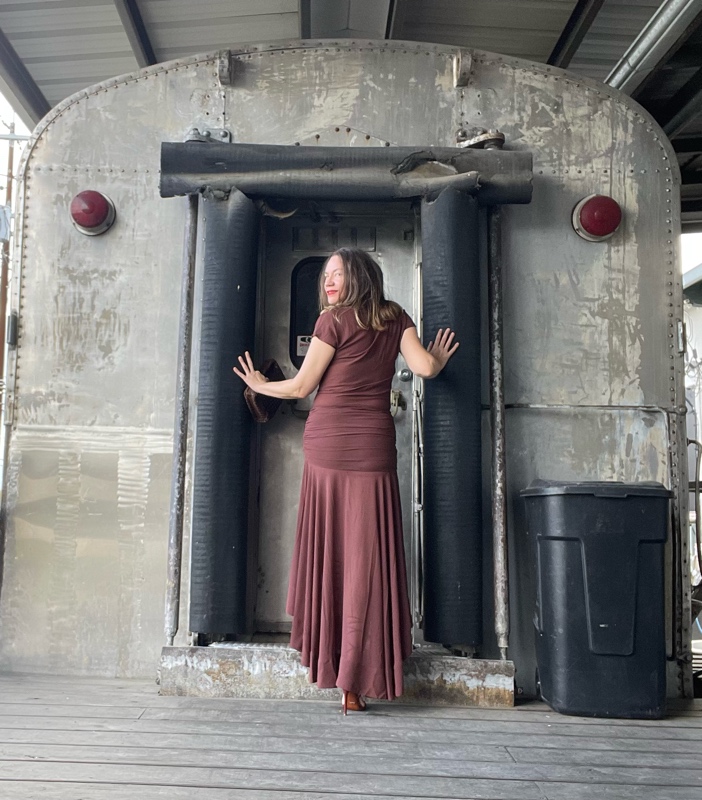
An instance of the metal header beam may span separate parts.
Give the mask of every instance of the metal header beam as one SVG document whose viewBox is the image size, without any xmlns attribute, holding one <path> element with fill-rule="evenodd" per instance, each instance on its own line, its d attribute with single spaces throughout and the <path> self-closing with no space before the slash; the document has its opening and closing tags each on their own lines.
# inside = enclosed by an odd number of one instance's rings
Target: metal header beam
<svg viewBox="0 0 702 800">
<path fill-rule="evenodd" d="M 0 29 L 0 76 L 10 92 L 34 125 L 38 121 L 49 112 L 51 106 L 3 32 Z"/>
<path fill-rule="evenodd" d="M 152 46 L 136 0 L 113 0 L 133 52 L 140 68 L 155 65 L 158 61 Z"/>
<path fill-rule="evenodd" d="M 235 188 L 249 196 L 299 199 L 381 201 L 410 197 L 432 197 L 449 187 L 476 194 L 481 205 L 530 202 L 532 193 L 532 156 L 530 152 L 449 148 L 373 147 L 334 147 L 209 143 L 194 142 L 180 143 L 162 143 L 160 192 L 163 197 L 190 194 L 207 190 L 228 192 Z"/>
<path fill-rule="evenodd" d="M 547 64 L 565 69 L 567 68 L 593 23 L 605 0 L 579 0 L 576 5 L 553 50 L 548 59 Z"/>
</svg>

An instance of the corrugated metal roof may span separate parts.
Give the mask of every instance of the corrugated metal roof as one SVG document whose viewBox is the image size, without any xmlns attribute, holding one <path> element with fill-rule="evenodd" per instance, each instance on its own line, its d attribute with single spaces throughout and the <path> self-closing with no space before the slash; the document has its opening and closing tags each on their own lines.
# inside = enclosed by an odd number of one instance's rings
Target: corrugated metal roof
<svg viewBox="0 0 702 800">
<path fill-rule="evenodd" d="M 0 2 L 0 27 L 50 105 L 54 105 L 76 91 L 116 75 L 132 72 L 139 67 L 114 0 L 20 0 L 20 2 Z M 170 60 L 195 53 L 227 48 L 242 42 L 294 39 L 300 36 L 299 0 L 150 0 L 140 0 L 138 7 L 158 61 Z"/>
<path fill-rule="evenodd" d="M 647 23 L 653 14 L 661 4 L 660 0 L 606 0 L 568 68 L 573 71 L 603 81 Z"/>
<path fill-rule="evenodd" d="M 115 6 L 112 0 L 55 0 L 51 2 L 35 2 L 24 0 L 20 2 L 0 2 L 0 27 L 50 104 L 54 105 L 73 92 L 117 74 L 128 72 L 136 68 L 135 59 Z"/>
<path fill-rule="evenodd" d="M 153 46 L 159 61 L 171 60 L 182 56 L 232 47 L 232 43 L 292 39 L 300 37 L 299 0 L 200 0 L 141 0 L 139 6 Z"/>
<path fill-rule="evenodd" d="M 396 16 L 392 38 L 416 41 L 429 41 L 485 50 L 542 62 L 548 58 L 575 5 L 574 0 L 538 0 L 523 2 L 519 0 L 475 0 L 469 3 L 462 3 L 455 0 L 434 0 L 428 3 L 421 0 L 407 0 L 396 4 Z"/>
</svg>

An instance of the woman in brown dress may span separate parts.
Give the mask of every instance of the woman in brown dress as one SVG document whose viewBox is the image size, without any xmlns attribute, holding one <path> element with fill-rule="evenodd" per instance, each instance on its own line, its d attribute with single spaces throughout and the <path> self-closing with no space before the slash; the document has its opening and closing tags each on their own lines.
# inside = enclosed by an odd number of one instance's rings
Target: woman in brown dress
<svg viewBox="0 0 702 800">
<path fill-rule="evenodd" d="M 233 371 L 258 393 L 285 399 L 304 398 L 319 388 L 303 434 L 305 461 L 286 611 L 293 617 L 291 642 L 319 688 L 342 688 L 342 710 L 365 710 L 364 696 L 391 700 L 403 692 L 402 662 L 411 652 L 411 624 L 407 587 L 394 429 L 389 399 L 397 355 L 401 352 L 410 370 L 423 379 L 436 377 L 458 346 L 450 329 L 440 330 L 426 350 L 419 341 L 414 323 L 399 305 L 384 298 L 381 268 L 365 251 L 343 248 L 330 255 L 319 281 L 321 311 L 305 361 L 295 378 L 270 383 L 255 369 L 248 351 Z"/>
</svg>

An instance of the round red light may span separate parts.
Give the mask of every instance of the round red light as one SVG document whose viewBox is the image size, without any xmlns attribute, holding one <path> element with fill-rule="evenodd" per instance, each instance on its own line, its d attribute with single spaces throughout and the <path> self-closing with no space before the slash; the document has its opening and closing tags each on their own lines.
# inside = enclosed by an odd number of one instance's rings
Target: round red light
<svg viewBox="0 0 702 800">
<path fill-rule="evenodd" d="M 595 194 L 584 198 L 577 204 L 573 212 L 573 225 L 577 233 L 582 237 L 590 241 L 601 241 L 610 237 L 617 231 L 622 219 L 622 210 L 618 203 L 609 196 Z"/>
<path fill-rule="evenodd" d="M 98 235 L 109 229 L 115 220 L 115 210 L 112 201 L 100 192 L 93 190 L 85 190 L 76 195 L 71 202 L 70 212 L 73 223 L 78 230 L 88 235 Z"/>
</svg>

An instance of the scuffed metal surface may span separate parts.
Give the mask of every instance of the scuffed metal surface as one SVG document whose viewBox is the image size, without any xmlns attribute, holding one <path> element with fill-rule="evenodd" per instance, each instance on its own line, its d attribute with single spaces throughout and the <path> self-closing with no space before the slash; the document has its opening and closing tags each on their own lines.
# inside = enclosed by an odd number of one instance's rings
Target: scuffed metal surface
<svg viewBox="0 0 702 800">
<path fill-rule="evenodd" d="M 197 230 L 199 199 L 196 195 L 188 198 L 188 210 L 184 240 L 184 254 L 181 281 L 181 294 L 179 328 L 175 426 L 167 560 L 168 564 L 164 618 L 164 633 L 167 645 L 173 645 L 179 624 L 185 509 L 186 504 L 185 485 L 188 451 L 188 434 L 190 410 L 190 396 L 193 326 L 193 303 L 197 248 Z"/>
<path fill-rule="evenodd" d="M 161 654 L 160 669 L 160 694 L 165 695 L 294 699 L 338 700 L 339 689 L 319 689 L 309 682 L 307 669 L 301 666 L 299 652 L 282 645 L 233 643 L 226 645 L 203 647 L 164 647 Z M 399 702 L 439 705 L 499 707 L 511 707 L 514 703 L 514 666 L 511 662 L 469 659 L 429 652 L 416 651 L 404 662 L 405 692 Z"/>
<path fill-rule="evenodd" d="M 491 209 L 488 215 L 488 293 L 489 315 L 490 383 L 490 400 L 491 412 L 490 423 L 492 450 L 491 455 L 492 478 L 491 489 L 492 511 L 494 622 L 495 638 L 502 658 L 506 659 L 509 645 L 509 587 L 507 537 L 506 451 L 505 432 L 503 337 L 504 318 L 503 313 L 502 259 L 501 244 L 501 209 Z"/>
<path fill-rule="evenodd" d="M 0 661 L 4 669 L 52 672 L 59 674 L 153 675 L 160 647 L 165 569 L 162 516 L 167 513 L 170 484 L 171 432 L 132 432 L 117 428 L 64 428 L 19 426 L 14 435 L 6 487 L 6 502 L 9 509 L 4 581 L 0 619 L 5 634 Z"/>
<path fill-rule="evenodd" d="M 150 676 L 161 646 L 177 345 L 178 305 L 185 204 L 157 197 L 160 142 L 180 141 L 191 127 L 229 129 L 235 142 L 455 147 L 457 131 L 469 127 L 495 128 L 505 133 L 507 149 L 530 150 L 534 156 L 534 199 L 530 205 L 503 209 L 504 346 L 512 638 L 510 650 L 522 688 L 533 692 L 532 584 L 518 492 L 534 478 L 658 480 L 677 489 L 677 511 L 685 529 L 684 431 L 676 413 L 684 403 L 681 359 L 670 336 L 682 315 L 677 232 L 679 228 L 678 171 L 671 148 L 647 114 L 611 88 L 551 68 L 474 51 L 467 86 L 454 86 L 454 48 L 412 43 L 323 43 L 247 46 L 234 52 L 238 67 L 231 86 L 219 85 L 216 52 L 150 68 L 81 92 L 61 104 L 38 127 L 23 165 L 11 307 L 20 313 L 19 348 L 10 355 L 8 421 L 20 425 L 11 430 L 4 501 L 7 520 L 0 663 L 13 669 Z M 623 206 L 624 226 L 610 242 L 592 244 L 572 233 L 569 215 L 578 199 L 595 192 L 610 194 Z M 68 222 L 67 205 L 73 195 L 86 187 L 104 191 L 117 205 L 117 222 L 104 237 L 81 237 Z M 683 647 L 686 639 L 687 599 L 667 599 L 677 607 L 675 635 Z"/>
<path fill-rule="evenodd" d="M 405 663 L 405 691 L 402 702 L 412 702 L 420 704 L 487 707 L 494 708 L 514 706 L 514 663 L 505 660 L 471 659 L 416 652 Z"/>
<path fill-rule="evenodd" d="M 229 646 L 195 647 L 163 647 L 159 669 L 160 681 L 160 693 L 164 695 L 176 695 L 218 697 L 234 696 L 243 697 L 309 699 L 338 699 L 339 690 L 320 690 L 308 682 L 307 669 L 301 665 L 298 652 L 287 647 L 272 645 L 233 644 Z"/>
</svg>

